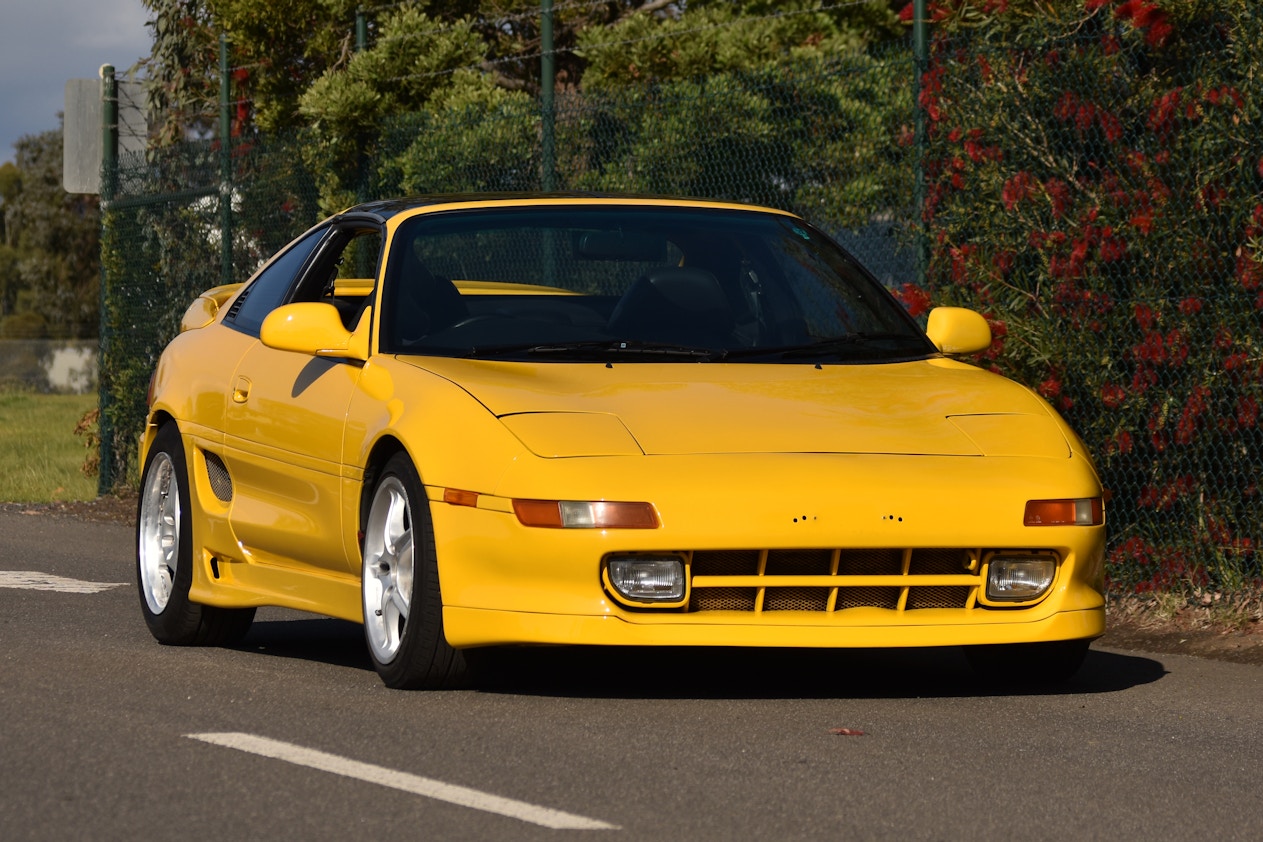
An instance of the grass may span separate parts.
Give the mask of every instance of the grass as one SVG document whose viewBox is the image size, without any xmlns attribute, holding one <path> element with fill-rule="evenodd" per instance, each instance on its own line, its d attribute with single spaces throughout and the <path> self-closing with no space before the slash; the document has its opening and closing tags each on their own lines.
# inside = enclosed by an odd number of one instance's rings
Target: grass
<svg viewBox="0 0 1263 842">
<path fill-rule="evenodd" d="M 82 437 L 75 435 L 75 426 L 85 414 L 96 406 L 97 395 L 67 395 L 45 394 L 10 388 L 0 390 L 0 502 L 40 503 L 94 499 L 97 495 L 98 478 L 85 476 L 80 468 L 89 454 Z"/>
</svg>

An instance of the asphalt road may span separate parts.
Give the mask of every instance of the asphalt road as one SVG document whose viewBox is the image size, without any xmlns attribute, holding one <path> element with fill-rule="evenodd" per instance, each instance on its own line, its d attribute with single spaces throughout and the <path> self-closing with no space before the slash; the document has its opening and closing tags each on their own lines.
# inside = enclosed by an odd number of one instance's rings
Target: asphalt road
<svg viewBox="0 0 1263 842">
<path fill-rule="evenodd" d="M 59 516 L 0 511 L 0 840 L 377 839 L 1148 839 L 1259 839 L 1263 829 L 1263 667 L 1093 648 L 1080 675 L 1060 692 L 1017 693 L 980 687 L 957 652 L 552 651 L 505 654 L 473 690 L 409 694 L 385 689 L 370 668 L 358 626 L 302 615 L 263 611 L 243 646 L 233 649 L 177 649 L 156 645 L 141 621 L 132 573 L 131 529 Z"/>
</svg>

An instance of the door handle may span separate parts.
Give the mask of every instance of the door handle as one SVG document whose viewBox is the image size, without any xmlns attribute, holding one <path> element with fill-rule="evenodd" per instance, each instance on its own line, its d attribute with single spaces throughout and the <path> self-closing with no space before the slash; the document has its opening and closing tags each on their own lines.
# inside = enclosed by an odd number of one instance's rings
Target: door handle
<svg viewBox="0 0 1263 842">
<path fill-rule="evenodd" d="M 251 386 L 251 381 L 247 378 L 238 376 L 232 394 L 232 401 L 239 404 L 245 403 L 248 399 Z"/>
</svg>

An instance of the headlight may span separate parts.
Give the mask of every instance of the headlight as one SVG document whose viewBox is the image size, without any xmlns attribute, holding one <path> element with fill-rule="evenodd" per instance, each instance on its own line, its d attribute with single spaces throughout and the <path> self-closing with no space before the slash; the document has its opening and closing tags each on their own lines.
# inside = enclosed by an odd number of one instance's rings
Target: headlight
<svg viewBox="0 0 1263 842">
<path fill-rule="evenodd" d="M 986 599 L 999 602 L 1014 602 L 1034 600 L 1044 595 L 1052 585 L 1056 572 L 1057 561 L 1053 556 L 1043 555 L 996 554 L 989 559 Z"/>
</svg>

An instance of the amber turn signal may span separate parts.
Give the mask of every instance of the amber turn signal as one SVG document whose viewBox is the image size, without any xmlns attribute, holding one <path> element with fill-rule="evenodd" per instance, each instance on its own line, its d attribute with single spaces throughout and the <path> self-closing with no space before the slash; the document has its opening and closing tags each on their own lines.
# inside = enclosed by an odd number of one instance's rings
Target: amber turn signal
<svg viewBox="0 0 1263 842">
<path fill-rule="evenodd" d="M 646 502 L 572 501 L 529 500 L 514 499 L 512 503 L 515 514 L 522 524 L 530 527 L 603 529 L 610 528 L 633 529 L 653 529 L 659 526 L 657 515 L 652 505 Z"/>
<path fill-rule="evenodd" d="M 1026 503 L 1023 523 L 1027 526 L 1054 526 L 1069 525 L 1092 526 L 1102 524 L 1104 519 L 1104 509 L 1102 497 L 1053 500 L 1033 500 Z"/>
</svg>

